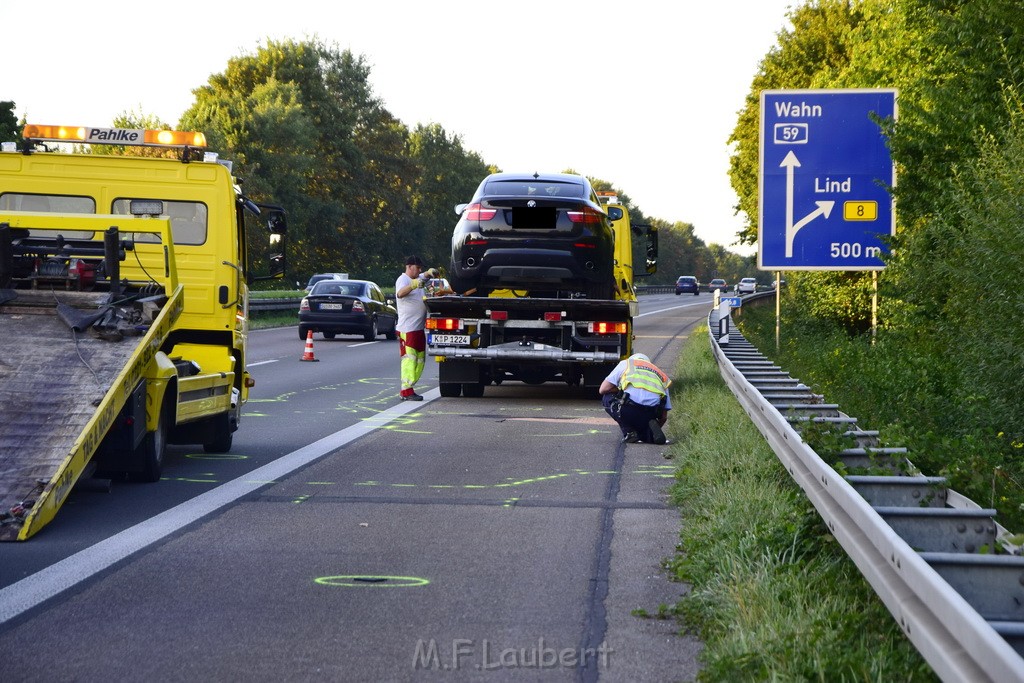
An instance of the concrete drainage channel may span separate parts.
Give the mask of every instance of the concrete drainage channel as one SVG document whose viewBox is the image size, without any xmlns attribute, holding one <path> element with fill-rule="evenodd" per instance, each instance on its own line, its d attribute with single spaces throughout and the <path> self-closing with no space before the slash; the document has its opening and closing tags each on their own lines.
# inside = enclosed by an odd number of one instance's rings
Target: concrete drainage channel
<svg viewBox="0 0 1024 683">
<path fill-rule="evenodd" d="M 993 519 L 997 511 L 984 508 L 947 487 L 945 479 L 918 473 L 904 448 L 881 446 L 878 432 L 862 428 L 858 422 L 767 359 L 732 327 L 728 301 L 712 310 L 708 320 L 712 349 L 722 376 L 786 469 L 807 495 L 827 525 L 913 643 L 940 678 L 947 681 L 1024 681 L 1024 556 L 1007 540 L 1010 534 Z M 824 444 L 817 453 L 807 441 Z"/>
</svg>

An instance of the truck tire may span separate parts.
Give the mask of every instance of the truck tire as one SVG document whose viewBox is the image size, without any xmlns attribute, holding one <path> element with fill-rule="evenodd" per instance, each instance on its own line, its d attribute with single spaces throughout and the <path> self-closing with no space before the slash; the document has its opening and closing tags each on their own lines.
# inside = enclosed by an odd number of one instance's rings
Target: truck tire
<svg viewBox="0 0 1024 683">
<path fill-rule="evenodd" d="M 209 419 L 213 422 L 213 427 L 215 435 L 211 441 L 203 443 L 204 452 L 213 454 L 220 453 L 225 453 L 230 451 L 232 445 L 233 437 L 229 415 L 229 413 L 224 413 Z"/>
<path fill-rule="evenodd" d="M 440 383 L 439 387 L 441 397 L 459 397 L 462 391 L 463 385 L 458 383 Z"/>
<path fill-rule="evenodd" d="M 160 481 L 170 426 L 171 418 L 165 399 L 158 416 L 156 429 L 152 432 L 147 432 L 136 451 L 136 455 L 140 458 L 142 467 L 140 471 L 129 472 L 129 478 L 133 481 L 150 483 Z"/>
<path fill-rule="evenodd" d="M 463 396 L 469 398 L 478 398 L 483 396 L 485 385 L 482 383 L 466 383 L 461 385 Z"/>
</svg>

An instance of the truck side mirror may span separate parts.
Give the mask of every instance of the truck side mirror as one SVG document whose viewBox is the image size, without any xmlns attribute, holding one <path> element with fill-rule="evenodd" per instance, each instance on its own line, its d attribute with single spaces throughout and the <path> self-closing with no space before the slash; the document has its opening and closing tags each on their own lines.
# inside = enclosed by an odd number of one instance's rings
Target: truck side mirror
<svg viewBox="0 0 1024 683">
<path fill-rule="evenodd" d="M 646 251 L 646 271 L 648 275 L 653 275 L 657 270 L 658 246 L 658 235 L 657 228 L 650 227 L 647 234 L 648 239 Z"/>
</svg>

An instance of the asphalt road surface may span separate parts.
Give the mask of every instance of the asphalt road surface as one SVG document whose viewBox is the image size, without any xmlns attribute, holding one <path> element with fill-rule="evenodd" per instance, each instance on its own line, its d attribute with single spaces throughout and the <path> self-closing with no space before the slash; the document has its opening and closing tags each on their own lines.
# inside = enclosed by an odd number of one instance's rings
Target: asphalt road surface
<svg viewBox="0 0 1024 683">
<path fill-rule="evenodd" d="M 53 522 L 29 542 L 0 544 L 0 681 L 196 680 L 299 681 L 513 680 L 666 681 L 693 679 L 700 643 L 678 633 L 674 620 L 643 619 L 632 613 L 675 604 L 686 587 L 667 580 L 661 562 L 674 553 L 680 518 L 666 502 L 674 466 L 663 457 L 666 446 L 620 444 L 616 427 L 593 397 L 569 386 L 508 384 L 488 387 L 483 398 L 439 398 L 431 359 L 419 388 L 428 400 L 416 403 L 398 401 L 398 342 L 364 342 L 354 337 L 315 341 L 316 362 L 300 362 L 304 348 L 293 328 L 254 332 L 250 348 L 256 384 L 229 455 L 211 456 L 187 447 L 170 446 L 163 481 L 148 485 L 114 482 L 109 491 L 76 490 Z M 710 294 L 697 297 L 651 296 L 642 299 L 635 346 L 670 371 L 691 331 L 708 313 Z"/>
</svg>

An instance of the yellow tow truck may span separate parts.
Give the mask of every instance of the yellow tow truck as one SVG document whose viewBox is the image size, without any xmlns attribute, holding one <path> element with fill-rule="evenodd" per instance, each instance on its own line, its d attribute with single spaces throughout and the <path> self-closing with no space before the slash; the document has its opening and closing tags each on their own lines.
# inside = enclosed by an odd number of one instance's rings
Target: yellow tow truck
<svg viewBox="0 0 1024 683">
<path fill-rule="evenodd" d="M 24 128 L 22 145 L 2 143 L 0 156 L 0 540 L 26 540 L 54 518 L 76 482 L 98 475 L 145 481 L 159 481 L 167 443 L 201 444 L 207 452 L 228 452 L 253 380 L 246 369 L 249 284 L 257 277 L 248 252 L 263 232 L 271 248 L 261 277 L 283 277 L 285 217 L 282 207 L 257 204 L 241 193 L 229 163 L 206 150 L 205 136 L 195 132 L 28 125 Z M 83 153 L 85 144 L 173 150 L 177 158 Z"/>
</svg>

